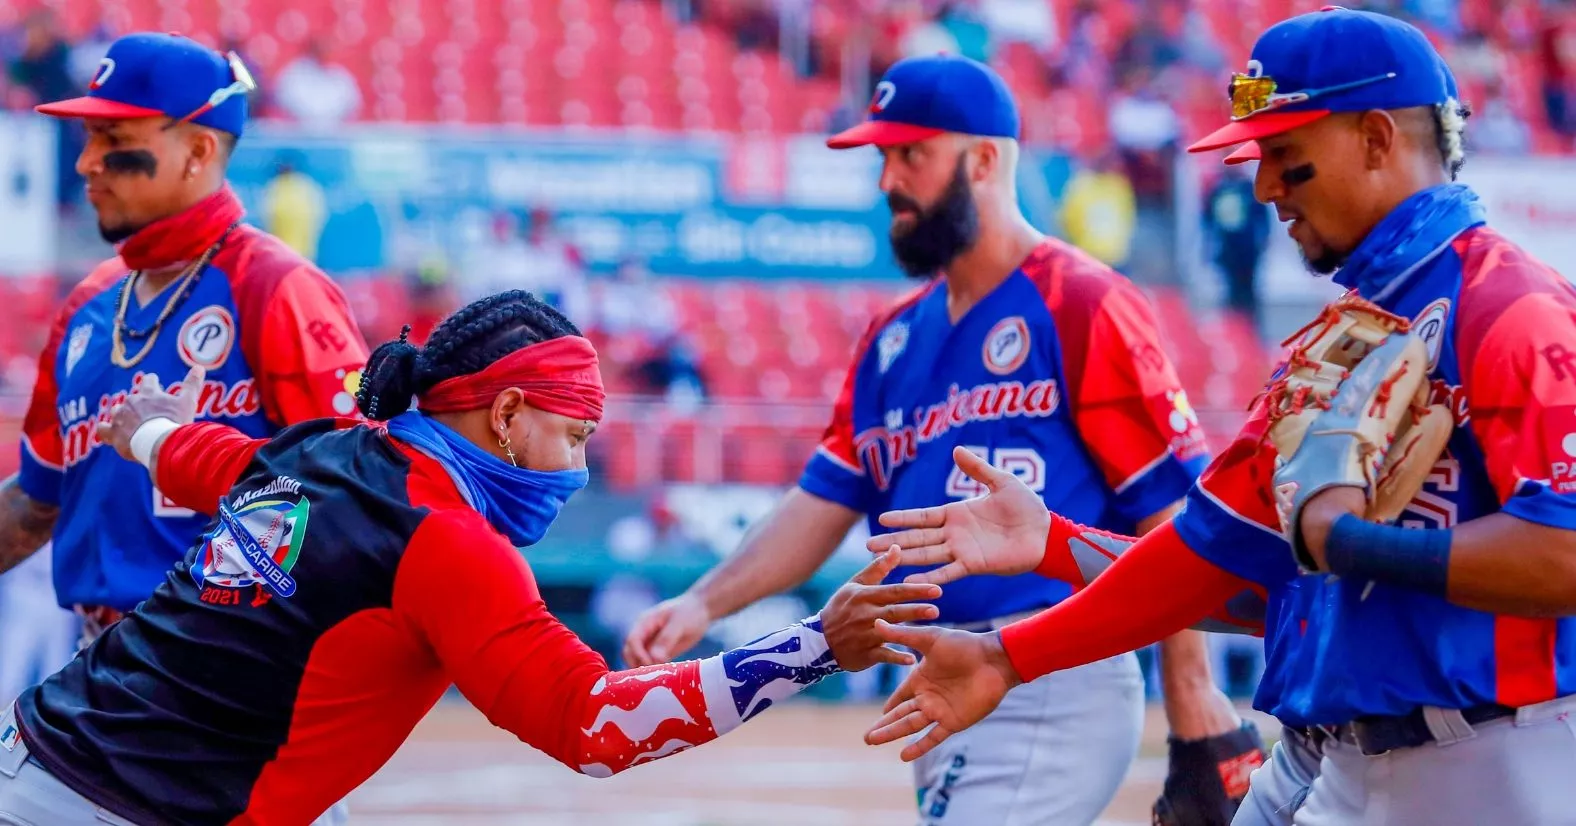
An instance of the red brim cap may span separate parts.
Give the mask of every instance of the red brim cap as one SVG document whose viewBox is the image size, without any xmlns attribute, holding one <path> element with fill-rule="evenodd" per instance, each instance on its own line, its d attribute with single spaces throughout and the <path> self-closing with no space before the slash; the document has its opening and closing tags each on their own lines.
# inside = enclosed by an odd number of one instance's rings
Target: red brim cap
<svg viewBox="0 0 1576 826">
<path fill-rule="evenodd" d="M 163 111 L 90 96 L 84 96 L 36 106 L 35 111 L 47 115 L 64 118 L 88 118 L 133 119 L 166 115 Z"/>
<path fill-rule="evenodd" d="M 884 147 L 920 141 L 942 134 L 945 130 L 895 122 L 871 120 L 850 128 L 828 139 L 827 146 L 834 149 L 843 149 L 869 145 Z"/>
<path fill-rule="evenodd" d="M 1257 141 L 1250 141 L 1228 155 L 1225 159 L 1226 165 L 1234 165 L 1261 159 L 1261 152 Z"/>
<path fill-rule="evenodd" d="M 1330 114 L 1328 110 L 1264 113 L 1230 123 L 1188 147 L 1189 152 L 1203 152 L 1278 135 L 1318 120 Z"/>
</svg>

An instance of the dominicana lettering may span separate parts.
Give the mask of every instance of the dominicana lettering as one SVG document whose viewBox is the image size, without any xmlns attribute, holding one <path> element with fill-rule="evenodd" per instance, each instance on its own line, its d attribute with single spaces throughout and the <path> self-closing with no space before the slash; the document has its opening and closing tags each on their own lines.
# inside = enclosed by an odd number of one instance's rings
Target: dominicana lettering
<svg viewBox="0 0 1576 826">
<path fill-rule="evenodd" d="M 88 416 L 86 400 L 80 398 L 60 407 L 62 425 L 64 464 L 69 467 L 83 460 L 101 444 L 97 435 L 97 424 L 109 421 L 112 409 L 140 385 L 147 374 L 139 371 L 133 378 L 131 389 L 100 396 L 96 412 Z M 261 399 L 253 378 L 248 378 L 231 384 L 212 380 L 205 382 L 200 393 L 196 416 L 200 419 L 239 418 L 261 412 Z M 178 396 L 182 387 L 177 383 L 168 389 Z"/>
<path fill-rule="evenodd" d="M 1053 379 L 1039 379 L 1026 384 L 1020 381 L 1007 381 L 983 384 L 965 390 L 954 384 L 950 386 L 946 400 L 914 411 L 914 423 L 895 427 L 879 426 L 864 430 L 855 437 L 854 452 L 878 489 L 886 491 L 896 470 L 916 457 L 920 446 L 941 437 L 954 428 L 971 423 L 1022 417 L 1041 418 L 1053 415 L 1060 405 L 1059 384 Z"/>
</svg>

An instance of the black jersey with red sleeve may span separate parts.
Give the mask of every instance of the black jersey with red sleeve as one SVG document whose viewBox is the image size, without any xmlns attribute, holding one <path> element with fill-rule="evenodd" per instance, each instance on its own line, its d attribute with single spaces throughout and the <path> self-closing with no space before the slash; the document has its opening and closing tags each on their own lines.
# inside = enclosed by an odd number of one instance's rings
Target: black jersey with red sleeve
<svg viewBox="0 0 1576 826">
<path fill-rule="evenodd" d="M 33 757 L 66 785 L 109 810 L 139 822 L 189 824 L 307 824 L 377 771 L 452 683 L 494 723 L 577 771 L 599 778 L 716 738 L 775 702 L 838 670 L 815 617 L 710 659 L 615 672 L 547 611 L 523 556 L 469 506 L 440 462 L 373 425 L 343 419 L 304 422 L 265 442 L 212 422 L 184 426 L 168 435 L 153 465 L 161 490 L 187 508 L 218 512 L 205 533 L 151 597 L 62 670 L 18 699 L 16 716 Z"/>
</svg>

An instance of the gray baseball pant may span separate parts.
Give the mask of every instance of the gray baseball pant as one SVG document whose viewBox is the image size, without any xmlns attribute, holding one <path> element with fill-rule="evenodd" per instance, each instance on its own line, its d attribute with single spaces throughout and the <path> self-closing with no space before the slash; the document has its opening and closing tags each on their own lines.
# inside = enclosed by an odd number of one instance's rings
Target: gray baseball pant
<svg viewBox="0 0 1576 826">
<path fill-rule="evenodd" d="M 1436 742 L 1368 757 L 1348 737 L 1324 738 L 1316 748 L 1301 733 L 1289 732 L 1264 766 L 1253 774 L 1251 790 L 1232 826 L 1498 826 L 1503 825 L 1576 826 L 1576 797 L 1566 785 L 1576 776 L 1576 697 L 1567 697 L 1519 709 L 1516 715 L 1470 727 L 1452 710 L 1431 711 Z"/>
</svg>

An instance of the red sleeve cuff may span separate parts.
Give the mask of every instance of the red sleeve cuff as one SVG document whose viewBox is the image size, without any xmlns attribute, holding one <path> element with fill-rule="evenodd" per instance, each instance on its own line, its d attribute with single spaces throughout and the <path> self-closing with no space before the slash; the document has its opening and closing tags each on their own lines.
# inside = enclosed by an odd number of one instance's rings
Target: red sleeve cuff
<svg viewBox="0 0 1576 826">
<path fill-rule="evenodd" d="M 168 434 L 159 448 L 154 466 L 157 486 L 164 495 L 180 506 L 211 515 L 217 511 L 219 499 L 234 485 L 265 440 L 251 438 L 229 426 L 215 422 L 198 422 L 181 426 Z"/>
<path fill-rule="evenodd" d="M 1002 641 L 1008 657 L 1024 682 L 1050 673 L 1101 660 L 1149 645 L 1198 622 L 1246 587 L 1246 582 L 1207 562 L 1185 545 L 1169 522 L 1139 540 L 1087 588 L 1057 606 L 1001 629 Z"/>
<path fill-rule="evenodd" d="M 1138 540 L 1134 537 L 1121 535 L 1081 525 L 1052 512 L 1043 559 L 1034 572 L 1046 578 L 1069 583 L 1077 590 L 1085 587 Z"/>
</svg>

